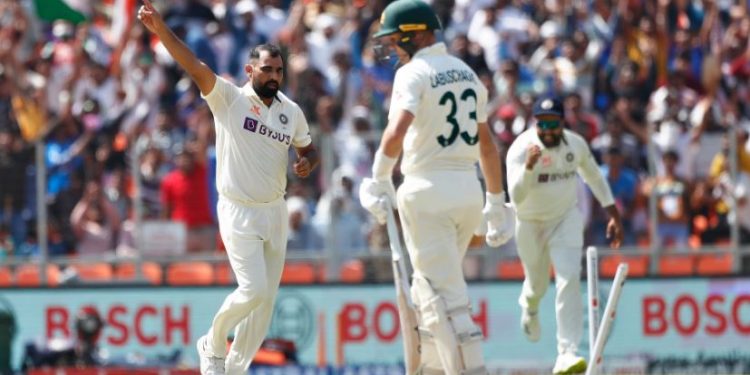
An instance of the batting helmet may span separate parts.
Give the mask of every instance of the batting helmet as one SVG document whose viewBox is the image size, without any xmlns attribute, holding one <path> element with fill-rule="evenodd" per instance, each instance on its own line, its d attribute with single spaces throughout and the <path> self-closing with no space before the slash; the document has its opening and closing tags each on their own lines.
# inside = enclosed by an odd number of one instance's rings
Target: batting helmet
<svg viewBox="0 0 750 375">
<path fill-rule="evenodd" d="M 399 32 L 409 32 L 427 30 L 440 30 L 442 26 L 436 14 L 428 4 L 420 0 L 397 0 L 386 7 L 381 15 L 379 31 L 373 35 L 377 38 Z"/>
</svg>

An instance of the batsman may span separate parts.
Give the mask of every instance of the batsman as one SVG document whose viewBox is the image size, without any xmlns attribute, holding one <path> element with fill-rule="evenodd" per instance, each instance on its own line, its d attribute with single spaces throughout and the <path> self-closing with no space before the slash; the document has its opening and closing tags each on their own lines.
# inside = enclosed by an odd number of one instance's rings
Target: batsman
<svg viewBox="0 0 750 375">
<path fill-rule="evenodd" d="M 513 212 L 505 203 L 500 158 L 487 124 L 487 91 L 474 71 L 462 61 L 448 54 L 446 45 L 435 36 L 441 29 L 440 21 L 429 5 L 419 0 L 397 0 L 386 7 L 380 18 L 380 29 L 374 34 L 376 54 L 398 60 L 387 124 L 374 159 L 371 179 L 364 179 L 360 189 L 361 202 L 381 223 L 385 223 L 390 205 L 379 204 L 385 199 L 396 203 L 413 272 L 410 292 L 418 324 L 420 355 L 418 368 L 408 370 L 424 374 L 487 374 L 482 351 L 482 333 L 472 321 L 467 288 L 462 269 L 462 261 L 474 232 L 484 232 L 488 245 L 496 247 L 508 241 L 513 233 Z M 395 165 L 402 152 L 401 170 L 405 179 L 396 194 L 391 177 Z M 476 170 L 478 161 L 486 184 L 486 200 Z M 406 347 L 408 357 L 419 349 Z"/>
</svg>

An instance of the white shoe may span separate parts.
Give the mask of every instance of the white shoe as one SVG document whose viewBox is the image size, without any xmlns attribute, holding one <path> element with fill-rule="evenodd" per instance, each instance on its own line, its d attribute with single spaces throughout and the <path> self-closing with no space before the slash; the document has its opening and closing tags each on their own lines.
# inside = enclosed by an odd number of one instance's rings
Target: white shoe
<svg viewBox="0 0 750 375">
<path fill-rule="evenodd" d="M 201 375 L 225 375 L 225 359 L 213 356 L 207 353 L 206 347 L 207 343 L 207 338 L 205 335 L 198 338 L 196 345 L 200 361 L 200 371 Z"/>
<path fill-rule="evenodd" d="M 230 354 L 225 361 L 225 374 L 228 375 L 244 375 L 248 374 L 248 370 L 247 368 L 243 368 L 236 363 L 236 360 L 230 360 L 231 352 Z"/>
<path fill-rule="evenodd" d="M 587 368 L 587 363 L 585 359 L 571 352 L 566 352 L 558 355 L 555 365 L 553 369 L 553 374 L 567 375 L 568 374 L 577 374 L 584 373 Z"/>
<path fill-rule="evenodd" d="M 541 330 L 538 318 L 538 311 L 532 312 L 523 307 L 522 312 L 521 323 L 521 327 L 527 339 L 531 342 L 535 342 L 539 341 L 541 334 Z"/>
</svg>

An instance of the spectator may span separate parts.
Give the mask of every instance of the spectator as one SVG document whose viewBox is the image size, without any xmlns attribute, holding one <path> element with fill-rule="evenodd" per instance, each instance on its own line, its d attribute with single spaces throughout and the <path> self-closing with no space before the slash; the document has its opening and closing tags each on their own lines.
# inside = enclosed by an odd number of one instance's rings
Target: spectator
<svg viewBox="0 0 750 375">
<path fill-rule="evenodd" d="M 234 7 L 230 6 L 226 9 L 225 22 L 228 26 L 232 34 L 234 47 L 229 63 L 229 74 L 234 77 L 244 77 L 244 66 L 242 63 L 250 53 L 250 51 L 253 46 L 265 43 L 267 39 L 257 28 L 256 18 L 255 14 L 259 12 L 258 6 L 254 0 L 239 0 Z"/>
<path fill-rule="evenodd" d="M 497 21 L 497 10 L 495 5 L 486 1 L 484 8 L 475 13 L 471 21 L 467 34 L 468 42 L 475 43 L 481 47 L 484 53 L 484 64 L 492 70 L 497 70 L 499 66 L 499 60 L 500 56 L 497 53 L 500 43 L 500 36 L 496 29 Z"/>
<path fill-rule="evenodd" d="M 359 203 L 359 199 L 355 195 L 354 174 L 341 168 L 333 172 L 332 181 L 333 186 L 321 197 L 318 203 L 314 223 L 320 232 L 332 235 L 331 242 L 327 243 L 331 248 L 336 250 L 345 258 L 363 254 L 366 249 L 365 233 L 366 213 Z"/>
<path fill-rule="evenodd" d="M 571 92 L 566 95 L 564 103 L 565 107 L 565 122 L 568 127 L 585 138 L 588 143 L 591 143 L 597 136 L 599 132 L 598 120 L 592 115 L 584 110 L 581 95 L 575 92 Z"/>
<path fill-rule="evenodd" d="M 8 226 L 0 222 L 0 264 L 5 263 L 6 259 L 12 256 L 14 252 L 14 245 L 12 239 L 10 235 Z M 26 234 L 24 232 L 24 237 Z"/>
<path fill-rule="evenodd" d="M 156 116 L 156 127 L 151 134 L 151 143 L 156 147 L 160 149 L 166 160 L 170 161 L 175 160 L 176 156 L 175 151 L 184 149 L 187 138 L 186 129 L 180 125 L 177 115 L 172 108 L 161 107 Z"/>
<path fill-rule="evenodd" d="M 353 66 L 349 50 L 338 50 L 332 57 L 334 66 L 329 77 L 331 88 L 337 106 L 340 110 L 343 122 L 351 119 L 353 114 L 352 110 L 358 106 L 362 101 L 362 91 L 363 81 L 361 71 L 358 67 Z"/>
<path fill-rule="evenodd" d="M 449 47 L 451 53 L 465 62 L 476 72 L 482 72 L 491 71 L 486 64 L 483 56 L 481 47 L 476 43 L 470 42 L 465 33 L 458 33 L 453 39 Z"/>
<path fill-rule="evenodd" d="M 144 152 L 141 157 L 139 170 L 140 178 L 140 197 L 144 210 L 144 217 L 149 218 L 155 218 L 160 216 L 162 207 L 160 192 L 162 180 L 169 171 L 168 167 L 163 163 L 163 155 L 160 149 L 150 145 Z"/>
<path fill-rule="evenodd" d="M 93 255 L 103 255 L 114 250 L 120 224 L 120 218 L 115 207 L 108 201 L 102 190 L 100 183 L 94 180 L 87 182 L 84 194 L 71 213 L 70 220 L 74 233 L 77 239 L 77 254 L 82 256 Z"/>
<path fill-rule="evenodd" d="M 632 218 L 636 209 L 636 196 L 639 190 L 639 182 L 636 172 L 630 168 L 624 165 L 624 157 L 620 149 L 616 147 L 610 147 L 603 156 L 603 163 L 600 167 L 602 174 L 607 180 L 612 191 L 616 206 L 621 213 L 624 234 L 623 245 L 629 246 L 636 244 L 636 238 L 632 223 Z M 592 218 L 592 222 L 588 230 L 590 235 L 597 236 L 590 241 L 595 245 L 605 245 L 609 242 L 604 236 L 608 218 L 603 210 L 595 208 Z"/>
<path fill-rule="evenodd" d="M 341 22 L 336 16 L 326 13 L 318 15 L 315 20 L 312 31 L 306 35 L 306 42 L 311 66 L 322 73 L 326 78 L 329 88 L 335 80 L 335 67 L 333 63 L 333 57 L 336 51 L 347 47 L 348 32 L 342 28 Z"/>
<path fill-rule="evenodd" d="M 376 146 L 371 136 L 372 129 L 369 118 L 369 110 L 363 106 L 356 106 L 352 110 L 351 124 L 344 129 L 339 129 L 336 135 L 337 140 L 336 147 L 340 168 L 353 171 L 354 185 L 358 185 L 363 178 L 369 175 Z"/>
<path fill-rule="evenodd" d="M 25 241 L 27 228 L 26 218 L 24 216 L 25 195 L 28 190 L 26 186 L 27 179 L 26 174 L 31 161 L 33 150 L 8 128 L 0 128 L 0 182 L 0 225 L 5 225 L 10 231 L 10 238 L 14 247 L 18 247 Z"/>
<path fill-rule="evenodd" d="M 287 249 L 293 251 L 298 250 L 322 252 L 324 248 L 323 239 L 315 227 L 311 225 L 311 218 L 307 204 L 303 198 L 296 196 L 292 196 L 287 199 L 287 205 L 289 213 L 289 231 Z"/>
<path fill-rule="evenodd" d="M 644 154 L 640 148 L 639 140 L 633 134 L 626 132 L 623 124 L 622 115 L 615 113 L 610 113 L 605 122 L 605 130 L 591 141 L 591 147 L 594 155 L 601 161 L 609 148 L 617 148 L 620 152 L 624 160 L 624 166 L 634 170 L 643 170 L 641 160 Z"/>
<path fill-rule="evenodd" d="M 738 169 L 739 174 L 736 183 L 731 176 L 730 152 L 730 138 L 725 134 L 722 138 L 721 150 L 716 154 L 712 160 L 707 180 L 698 182 L 691 198 L 691 205 L 700 225 L 696 228 L 702 244 L 715 244 L 728 241 L 731 235 L 730 221 L 735 215 L 731 212 L 732 202 L 736 198 L 738 206 L 744 195 L 742 188 L 742 176 L 747 174 L 747 162 L 750 162 L 744 145 L 747 140 L 747 133 L 743 131 L 738 131 L 736 140 Z"/>
<path fill-rule="evenodd" d="M 679 161 L 679 153 L 669 150 L 663 154 L 664 174 L 646 181 L 643 186 L 643 194 L 647 196 L 655 195 L 657 201 L 658 221 L 657 230 L 660 243 L 656 246 L 667 247 L 674 247 L 681 251 L 686 250 L 689 233 L 688 220 L 689 222 L 688 201 L 691 192 L 688 183 L 676 175 L 676 168 Z"/>
<path fill-rule="evenodd" d="M 79 134 L 79 125 L 75 118 L 68 114 L 63 117 L 47 141 L 45 153 L 48 174 L 47 179 L 47 198 L 50 205 L 49 209 L 51 218 L 63 224 L 62 231 L 67 243 L 72 247 L 75 242 L 72 231 L 69 225 L 69 216 L 82 193 L 83 167 L 83 155 L 94 134 L 91 130 L 85 130 L 83 134 Z"/>
<path fill-rule="evenodd" d="M 207 172 L 204 151 L 196 152 L 183 147 L 175 151 L 175 159 L 176 169 L 165 176 L 162 182 L 161 191 L 162 218 L 185 223 L 188 229 L 187 248 L 188 252 L 198 252 L 211 251 L 216 248 L 216 228 L 212 220 L 211 211 L 209 204 L 208 184 L 206 176 Z"/>
<path fill-rule="evenodd" d="M 115 207 L 120 218 L 125 218 L 129 216 L 129 211 L 131 207 L 131 202 L 127 192 L 127 186 L 128 178 L 124 169 L 116 169 L 107 177 L 104 191 L 106 196 L 110 203 Z"/>
</svg>

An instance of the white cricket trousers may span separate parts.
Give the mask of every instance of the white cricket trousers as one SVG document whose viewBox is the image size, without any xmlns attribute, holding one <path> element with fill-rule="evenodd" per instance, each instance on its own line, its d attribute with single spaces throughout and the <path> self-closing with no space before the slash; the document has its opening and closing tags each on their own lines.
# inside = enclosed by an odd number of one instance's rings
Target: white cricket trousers
<svg viewBox="0 0 750 375">
<path fill-rule="evenodd" d="M 284 263 L 287 243 L 288 215 L 284 199 L 265 204 L 255 205 L 245 205 L 220 196 L 217 207 L 220 232 L 225 245 L 228 258 L 238 284 L 237 288 L 227 296 L 215 316 L 208 334 L 209 349 L 215 357 L 226 358 L 226 375 L 245 374 L 250 363 L 265 337 L 272 317 L 274 301 L 277 294 Z M 235 335 L 229 354 L 226 353 L 226 342 L 228 334 L 233 328 Z"/>
<path fill-rule="evenodd" d="M 404 232 L 404 238 L 414 272 L 414 277 L 421 277 L 427 280 L 435 293 L 443 299 L 447 310 L 470 305 L 462 267 L 463 259 L 474 232 L 482 222 L 483 193 L 475 171 L 439 171 L 406 176 L 397 193 L 399 214 Z M 449 355 L 455 355 L 455 348 L 441 348 L 442 343 L 437 342 L 443 368 L 451 368 L 447 363 Z M 425 290 L 419 290 L 417 283 L 413 283 L 411 294 L 425 301 L 431 293 Z M 442 334 L 432 333 L 436 337 L 454 336 L 451 327 L 443 324 L 438 329 L 451 330 Z M 417 304 L 422 316 L 435 307 Z"/>
<path fill-rule="evenodd" d="M 573 207 L 566 215 L 559 219 L 547 221 L 529 221 L 518 219 L 516 225 L 516 237 L 518 252 L 523 265 L 525 276 L 519 303 L 523 307 L 537 312 L 539 303 L 546 292 L 550 282 L 550 260 L 554 268 L 556 292 L 555 307 L 557 326 L 557 349 L 559 354 L 566 352 L 576 352 L 583 333 L 583 305 L 580 281 L 582 248 L 583 244 L 583 216 L 577 207 Z"/>
</svg>

